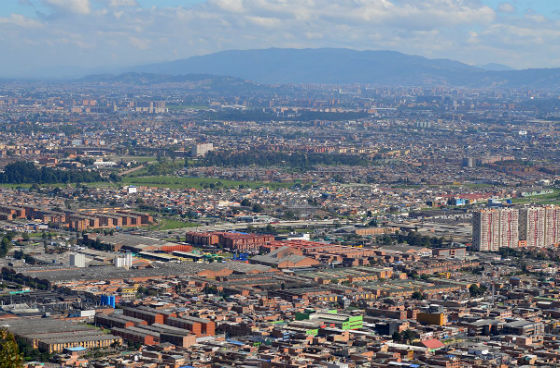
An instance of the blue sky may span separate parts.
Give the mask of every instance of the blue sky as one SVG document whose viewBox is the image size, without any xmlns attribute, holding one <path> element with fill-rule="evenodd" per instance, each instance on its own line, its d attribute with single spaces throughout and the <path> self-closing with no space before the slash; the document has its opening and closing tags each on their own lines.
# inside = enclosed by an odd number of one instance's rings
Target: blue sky
<svg viewBox="0 0 560 368">
<path fill-rule="evenodd" d="M 560 0 L 512 0 L 508 2 L 516 7 L 516 13 L 521 14 L 527 11 L 533 10 L 541 14 L 552 16 L 560 16 Z M 144 8 L 157 7 L 175 7 L 179 6 L 188 7 L 205 2 L 205 0 L 137 0 L 137 3 Z M 31 7 L 25 5 L 25 2 L 20 0 L 2 0 L 0 3 L 0 15 L 9 15 L 12 13 L 20 13 L 32 16 L 34 11 Z M 494 8 L 498 8 L 500 4 L 506 2 L 502 0 L 482 0 L 481 3 L 490 6 Z"/>
<path fill-rule="evenodd" d="M 68 70 L 100 70 L 123 66 L 178 59 L 229 49 L 243 49 L 277 47 L 343 47 L 357 49 L 384 49 L 436 58 L 449 58 L 472 64 L 501 63 L 517 68 L 540 67 L 560 67 L 560 0 L 0 0 L 0 48 L 10 51 L 0 58 L 0 76 L 16 76 L 46 73 L 62 66 Z"/>
<path fill-rule="evenodd" d="M 0 15 L 7 16 L 13 13 L 24 14 L 28 16 L 36 16 L 36 9 L 43 11 L 48 11 L 48 8 L 43 5 L 40 1 L 35 1 L 31 0 L 27 1 L 15 0 L 0 0 Z M 197 4 L 203 3 L 206 0 L 137 0 L 138 5 L 144 8 L 159 7 L 169 7 L 171 8 L 180 6 L 185 7 L 190 7 Z M 100 4 L 96 5 L 100 7 Z"/>
<path fill-rule="evenodd" d="M 560 1 L 556 0 L 513 0 L 508 2 L 517 8 L 516 14 L 522 14 L 528 11 L 534 11 L 538 13 L 554 17 L 558 17 L 560 10 Z M 506 2 L 502 0 L 486 0 L 481 2 L 496 9 L 502 4 Z"/>
</svg>

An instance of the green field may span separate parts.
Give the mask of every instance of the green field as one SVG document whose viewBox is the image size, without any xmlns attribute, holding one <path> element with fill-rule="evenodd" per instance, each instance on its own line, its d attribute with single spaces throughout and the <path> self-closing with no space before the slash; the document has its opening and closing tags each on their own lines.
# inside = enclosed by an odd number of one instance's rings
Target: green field
<svg viewBox="0 0 560 368">
<path fill-rule="evenodd" d="M 158 160 L 155 156 L 109 156 L 109 159 L 114 161 L 118 161 L 122 160 L 126 162 L 130 162 L 135 161 L 140 163 L 153 162 Z"/>
<path fill-rule="evenodd" d="M 532 203 L 542 205 L 551 204 L 560 205 L 560 191 L 555 189 L 553 193 L 533 196 L 518 198 L 512 198 L 512 204 L 528 204 Z"/>
<path fill-rule="evenodd" d="M 189 222 L 179 221 L 181 220 L 165 219 L 160 219 L 157 224 L 156 224 L 148 229 L 153 230 L 171 230 L 180 228 L 191 227 L 195 227 L 198 225 L 197 224 Z"/>
<path fill-rule="evenodd" d="M 241 185 L 246 187 L 255 188 L 269 187 L 270 188 L 286 188 L 294 185 L 290 183 L 269 183 L 246 181 L 238 181 L 204 177 L 204 178 L 181 177 L 169 176 L 146 176 L 144 177 L 124 177 L 122 181 L 122 185 L 151 186 L 156 187 L 176 189 L 187 188 L 193 188 L 200 189 L 212 185 L 217 189 L 222 188 L 237 188 Z"/>
<path fill-rule="evenodd" d="M 2 183 L 1 185 L 0 183 L 0 187 L 5 188 L 17 189 L 18 188 L 29 188 L 33 185 L 31 184 L 6 184 Z"/>
</svg>

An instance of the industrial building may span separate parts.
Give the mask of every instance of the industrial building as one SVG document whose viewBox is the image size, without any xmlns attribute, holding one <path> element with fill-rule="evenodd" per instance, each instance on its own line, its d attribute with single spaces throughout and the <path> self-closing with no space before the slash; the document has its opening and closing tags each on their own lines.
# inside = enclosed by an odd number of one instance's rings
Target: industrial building
<svg viewBox="0 0 560 368">
<path fill-rule="evenodd" d="M 2 325 L 17 337 L 21 338 L 28 342 L 33 348 L 50 353 L 56 353 L 61 352 L 68 348 L 81 347 L 88 349 L 109 347 L 114 344 L 122 344 L 122 338 L 111 334 L 106 334 L 99 330 L 83 324 L 55 319 L 18 318 L 7 321 Z"/>
</svg>

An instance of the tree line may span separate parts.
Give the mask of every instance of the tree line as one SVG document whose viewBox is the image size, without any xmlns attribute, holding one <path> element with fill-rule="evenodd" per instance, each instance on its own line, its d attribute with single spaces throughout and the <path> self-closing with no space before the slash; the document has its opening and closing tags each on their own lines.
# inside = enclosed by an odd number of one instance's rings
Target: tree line
<svg viewBox="0 0 560 368">
<path fill-rule="evenodd" d="M 405 243 L 411 246 L 416 246 L 430 248 L 441 248 L 446 240 L 442 237 L 434 237 L 430 236 L 422 235 L 415 231 L 411 231 L 406 233 L 398 233 L 394 235 L 385 234 L 377 237 L 377 242 L 384 245 L 390 245 L 395 243 L 400 244 Z"/>
<path fill-rule="evenodd" d="M 373 162 L 359 155 L 332 153 L 316 153 L 296 152 L 292 153 L 265 151 L 249 150 L 244 152 L 232 151 L 213 151 L 208 153 L 206 157 L 198 162 L 198 166 L 240 167 L 253 165 L 260 166 L 285 166 L 297 168 L 310 168 L 317 165 L 332 166 L 346 165 L 347 166 L 367 166 Z"/>
<path fill-rule="evenodd" d="M 45 184 L 68 183 L 91 182 L 106 181 L 99 173 L 82 170 L 63 170 L 46 167 L 37 168 L 33 163 L 20 161 L 8 165 L 4 168 L 4 172 L 0 174 L 0 183 L 11 184 Z"/>
</svg>

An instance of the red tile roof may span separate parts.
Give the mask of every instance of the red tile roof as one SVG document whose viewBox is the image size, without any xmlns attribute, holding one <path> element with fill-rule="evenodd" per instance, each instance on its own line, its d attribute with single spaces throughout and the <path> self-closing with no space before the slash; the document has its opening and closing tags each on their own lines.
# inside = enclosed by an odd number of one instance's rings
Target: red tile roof
<svg viewBox="0 0 560 368">
<path fill-rule="evenodd" d="M 434 339 L 428 339 L 430 340 L 425 340 L 421 342 L 425 347 L 431 350 L 441 349 L 441 348 L 445 347 L 445 343 L 444 345 L 440 340 Z"/>
</svg>

